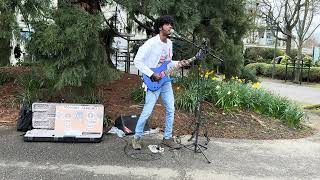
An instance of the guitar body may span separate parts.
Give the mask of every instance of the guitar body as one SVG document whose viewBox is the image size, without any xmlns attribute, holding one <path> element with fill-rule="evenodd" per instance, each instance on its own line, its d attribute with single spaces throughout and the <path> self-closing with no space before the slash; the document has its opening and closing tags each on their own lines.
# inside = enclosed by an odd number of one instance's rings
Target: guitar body
<svg viewBox="0 0 320 180">
<path fill-rule="evenodd" d="M 144 74 L 143 75 L 143 80 L 145 84 L 148 88 L 148 89 L 152 91 L 156 91 L 161 88 L 161 86 L 167 82 L 169 82 L 173 80 L 175 78 L 170 78 L 169 76 L 165 75 L 160 81 L 156 82 L 151 80 L 151 78 Z M 167 66 L 170 62 L 171 61 L 166 61 L 159 67 L 155 68 L 151 68 L 151 70 L 155 73 L 159 73 L 163 72 L 167 70 Z"/>
<path fill-rule="evenodd" d="M 143 75 L 143 80 L 148 89 L 152 91 L 156 91 L 161 88 L 161 86 L 167 82 L 169 82 L 173 80 L 175 78 L 170 78 L 166 73 L 168 66 L 167 68 L 168 64 L 172 61 L 166 61 L 159 67 L 155 68 L 151 68 L 151 70 L 155 73 L 160 74 L 161 72 L 165 72 L 163 73 L 166 74 L 161 80 L 157 82 L 152 80 L 151 78 L 144 74 Z M 204 53 L 202 49 L 200 49 L 198 53 L 193 57 L 187 60 L 188 62 L 189 63 L 197 59 L 202 59 L 204 55 Z M 179 69 L 181 67 L 180 65 Z"/>
</svg>

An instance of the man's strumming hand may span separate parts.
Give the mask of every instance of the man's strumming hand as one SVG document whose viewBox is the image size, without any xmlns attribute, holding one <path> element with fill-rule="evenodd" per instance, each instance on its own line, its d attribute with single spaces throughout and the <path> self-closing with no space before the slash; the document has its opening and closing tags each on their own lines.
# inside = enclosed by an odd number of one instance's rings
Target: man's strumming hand
<svg viewBox="0 0 320 180">
<path fill-rule="evenodd" d="M 162 79 L 160 75 L 157 73 L 153 73 L 151 77 L 150 77 L 152 81 L 156 81 L 157 82 L 161 80 Z"/>
</svg>

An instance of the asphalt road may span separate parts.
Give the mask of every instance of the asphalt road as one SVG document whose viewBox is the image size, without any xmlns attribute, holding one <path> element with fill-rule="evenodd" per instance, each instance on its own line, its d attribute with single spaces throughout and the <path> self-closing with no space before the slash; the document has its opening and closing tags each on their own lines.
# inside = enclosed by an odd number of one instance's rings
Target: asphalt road
<svg viewBox="0 0 320 180">
<path fill-rule="evenodd" d="M 309 138 L 294 140 L 274 140 L 270 141 L 252 140 L 220 139 L 212 139 L 204 152 L 213 163 L 208 164 L 201 153 L 196 153 L 185 148 L 173 151 L 166 148 L 164 153 L 160 156 L 152 156 L 141 153 L 149 153 L 147 147 L 134 156 L 148 161 L 135 160 L 124 153 L 125 141 L 113 135 L 106 135 L 101 143 L 93 144 L 51 143 L 23 142 L 21 134 L 13 129 L 9 129 L 1 128 L 0 133 L 0 179 L 112 179 L 238 179 L 309 179 L 320 179 L 320 134 Z M 159 143 L 161 138 L 158 134 L 144 138 L 146 145 Z M 128 147 L 127 154 L 137 153 L 129 147 Z M 187 143 L 184 137 L 183 144 Z M 125 138 L 130 141 L 130 136 Z"/>
</svg>

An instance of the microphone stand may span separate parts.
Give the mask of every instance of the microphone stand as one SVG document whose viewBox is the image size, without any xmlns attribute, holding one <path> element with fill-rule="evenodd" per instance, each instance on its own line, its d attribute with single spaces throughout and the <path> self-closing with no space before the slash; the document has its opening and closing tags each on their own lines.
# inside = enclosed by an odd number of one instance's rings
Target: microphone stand
<svg viewBox="0 0 320 180">
<path fill-rule="evenodd" d="M 212 163 L 211 162 L 205 154 L 203 150 L 203 149 L 207 149 L 206 144 L 207 146 L 210 140 L 208 136 L 208 131 L 206 126 L 205 134 L 206 140 L 205 145 L 203 145 L 199 144 L 199 140 L 198 142 L 199 136 L 200 126 L 202 126 L 203 117 L 201 116 L 202 114 L 201 103 L 203 100 L 202 88 L 203 84 L 203 76 L 201 80 L 200 79 L 200 72 L 203 70 L 203 66 L 200 67 L 202 67 L 201 71 L 199 70 L 201 69 L 197 68 L 197 85 L 198 83 L 197 92 L 198 90 L 197 97 L 197 102 L 196 121 L 196 126 L 193 132 L 191 138 L 187 141 L 191 141 L 195 136 L 195 140 L 192 144 L 186 145 L 183 146 L 191 151 L 193 149 L 189 149 L 188 146 L 194 146 L 194 147 L 193 151 L 196 153 L 200 153 L 204 156 L 208 163 Z M 202 47 L 194 43 L 189 40 L 180 37 L 179 39 L 185 40 L 187 42 L 191 44 L 199 49 L 201 49 L 206 53 L 210 54 L 211 55 L 222 62 L 223 62 L 223 60 L 214 55 L 209 53 L 208 50 L 207 44 L 205 43 L 204 42 L 204 47 Z"/>
<path fill-rule="evenodd" d="M 181 36 L 175 33 L 172 34 L 176 35 L 174 36 L 170 36 L 168 37 L 173 38 L 175 39 L 184 41 L 190 44 L 199 49 L 201 49 L 206 52 L 206 53 L 210 55 L 216 59 L 217 59 L 221 62 L 224 62 L 224 60 L 210 52 L 212 51 L 213 51 L 213 50 L 206 46 L 207 49 L 204 48 L 191 41 L 186 38 L 184 38 Z M 175 36 L 177 36 L 176 38 Z"/>
</svg>

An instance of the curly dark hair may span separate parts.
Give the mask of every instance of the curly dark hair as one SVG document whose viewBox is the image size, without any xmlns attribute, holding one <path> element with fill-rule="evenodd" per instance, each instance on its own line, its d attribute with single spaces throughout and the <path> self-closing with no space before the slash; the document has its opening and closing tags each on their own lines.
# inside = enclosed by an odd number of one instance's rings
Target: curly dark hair
<svg viewBox="0 0 320 180">
<path fill-rule="evenodd" d="M 159 28 L 166 24 L 171 24 L 173 27 L 173 17 L 169 15 L 162 15 L 164 16 L 159 16 L 161 17 L 157 18 L 154 24 L 154 29 L 156 34 L 159 34 L 160 32 Z"/>
</svg>

